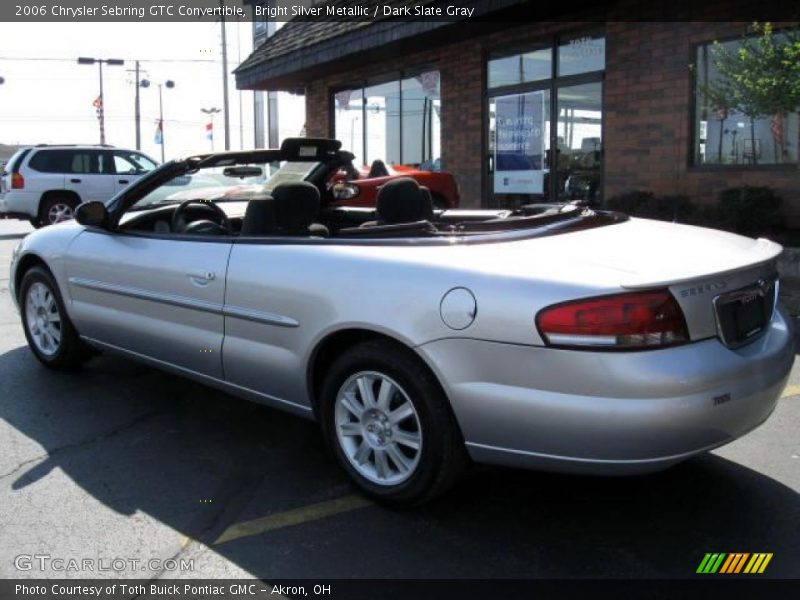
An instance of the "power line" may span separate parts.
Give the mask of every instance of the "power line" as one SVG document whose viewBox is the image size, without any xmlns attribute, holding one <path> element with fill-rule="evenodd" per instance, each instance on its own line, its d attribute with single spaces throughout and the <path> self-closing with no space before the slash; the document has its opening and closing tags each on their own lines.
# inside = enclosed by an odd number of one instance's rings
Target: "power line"
<svg viewBox="0 0 800 600">
<path fill-rule="evenodd" d="M 124 58 L 123 60 L 132 62 L 138 59 L 140 63 L 194 63 L 217 64 L 222 62 L 221 60 L 211 59 L 185 59 L 169 58 L 147 59 L 140 59 Z M 0 60 L 21 61 L 67 62 L 72 63 L 76 60 L 72 58 L 48 57 L 26 57 L 0 56 Z M 239 67 L 236 63 L 235 67 Z"/>
</svg>

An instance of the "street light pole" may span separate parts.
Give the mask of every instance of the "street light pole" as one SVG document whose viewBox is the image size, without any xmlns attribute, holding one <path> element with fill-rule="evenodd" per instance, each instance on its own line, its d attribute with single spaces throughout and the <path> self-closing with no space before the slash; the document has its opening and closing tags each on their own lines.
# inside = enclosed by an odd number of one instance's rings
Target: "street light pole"
<svg viewBox="0 0 800 600">
<path fill-rule="evenodd" d="M 140 83 L 139 79 L 140 75 L 140 64 L 138 60 L 135 63 L 135 133 L 136 149 L 141 151 L 141 139 L 140 122 L 141 118 L 140 107 Z"/>
<path fill-rule="evenodd" d="M 165 80 L 167 81 L 157 83 L 159 100 L 159 112 L 158 131 L 160 135 L 161 157 L 161 163 L 165 162 L 165 136 L 164 127 L 163 104 L 162 87 L 166 87 L 167 89 L 171 89 L 175 87 L 175 82 L 171 80 Z M 147 88 L 151 85 L 151 81 L 147 79 L 143 79 L 139 84 L 140 87 Z"/>
<path fill-rule="evenodd" d="M 99 86 L 100 90 L 99 97 L 99 105 L 97 109 L 100 133 L 100 141 L 101 145 L 105 145 L 104 114 L 105 104 L 103 86 L 103 63 L 107 64 L 111 66 L 120 66 L 124 65 L 124 60 L 118 59 L 103 59 L 87 57 L 79 57 L 77 61 L 80 64 L 89 65 L 97 63 L 99 66 Z"/>
<path fill-rule="evenodd" d="M 97 61 L 99 66 L 99 76 L 100 98 L 99 117 L 100 139 L 100 144 L 105 146 L 104 112 L 104 102 L 103 79 L 103 71 L 102 69 L 103 61 Z"/>
</svg>

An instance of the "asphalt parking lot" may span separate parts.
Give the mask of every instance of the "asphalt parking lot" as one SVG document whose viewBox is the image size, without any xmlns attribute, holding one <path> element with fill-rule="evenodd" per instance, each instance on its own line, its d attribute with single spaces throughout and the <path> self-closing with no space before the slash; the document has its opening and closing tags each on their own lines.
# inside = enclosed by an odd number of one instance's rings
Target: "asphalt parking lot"
<svg viewBox="0 0 800 600">
<path fill-rule="evenodd" d="M 11 249 L 31 229 L 27 223 L 0 220 L 0 577 L 155 577 L 368 578 L 691 577 L 706 552 L 773 552 L 766 577 L 800 577 L 800 372 L 796 364 L 791 382 L 774 415 L 758 430 L 726 447 L 659 474 L 628 478 L 594 478 L 476 467 L 449 495 L 428 506 L 407 513 L 375 506 L 356 493 L 325 453 L 315 425 L 117 357 L 102 355 L 74 375 L 47 371 L 30 355 L 6 286 Z M 95 571 L 62 571 L 55 560 L 95 560 Z M 193 568 L 174 572 L 147 561 L 170 559 L 191 561 Z M 149 564 L 97 571 L 115 559 L 138 560 Z M 20 560 L 18 556 L 49 555 L 47 564 Z"/>
</svg>

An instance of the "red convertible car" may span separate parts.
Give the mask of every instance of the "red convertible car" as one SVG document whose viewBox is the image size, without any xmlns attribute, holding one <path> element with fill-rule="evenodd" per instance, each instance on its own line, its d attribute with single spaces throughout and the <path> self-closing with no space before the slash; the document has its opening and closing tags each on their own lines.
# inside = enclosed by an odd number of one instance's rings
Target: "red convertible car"
<svg viewBox="0 0 800 600">
<path fill-rule="evenodd" d="M 378 189 L 387 182 L 398 177 L 410 177 L 430 190 L 435 208 L 455 208 L 459 206 L 459 190 L 454 178 L 450 173 L 402 165 L 387 166 L 381 160 L 375 160 L 370 167 L 365 167 L 359 170 L 353 169 L 351 161 L 336 172 L 330 182 L 330 190 L 335 204 L 342 205 L 371 207 L 375 205 Z"/>
<path fill-rule="evenodd" d="M 252 176 L 242 176 L 240 185 L 230 185 L 230 178 L 221 174 L 188 175 L 174 184 L 174 191 L 165 200 L 207 199 L 211 200 L 240 198 L 253 193 L 269 192 L 280 183 L 304 180 L 314 184 L 320 191 L 323 206 L 333 207 L 342 206 L 373 208 L 376 203 L 377 192 L 386 182 L 399 177 L 410 177 L 430 191 L 434 208 L 439 209 L 457 208 L 459 204 L 459 189 L 452 174 L 438 170 L 437 164 L 432 164 L 430 169 L 399 165 L 389 167 L 379 160 L 373 161 L 371 166 L 358 169 L 353 165 L 354 154 L 339 149 L 342 144 L 334 140 L 324 140 L 327 150 L 323 157 L 319 156 L 286 161 L 278 165 L 265 165 L 262 171 L 255 170 Z M 318 139 L 289 138 L 282 143 L 282 150 L 291 153 L 293 148 L 320 142 Z"/>
</svg>

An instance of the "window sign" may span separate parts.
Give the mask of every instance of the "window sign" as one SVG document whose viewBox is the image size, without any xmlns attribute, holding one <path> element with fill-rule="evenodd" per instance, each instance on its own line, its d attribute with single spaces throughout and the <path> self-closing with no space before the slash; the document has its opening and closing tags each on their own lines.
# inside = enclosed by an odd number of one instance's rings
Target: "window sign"
<svg viewBox="0 0 800 600">
<path fill-rule="evenodd" d="M 542 91 L 499 97 L 495 99 L 495 129 L 496 133 L 494 163 L 494 192 L 506 194 L 542 194 L 544 189 L 544 172 L 543 168 L 545 96 Z"/>
</svg>

